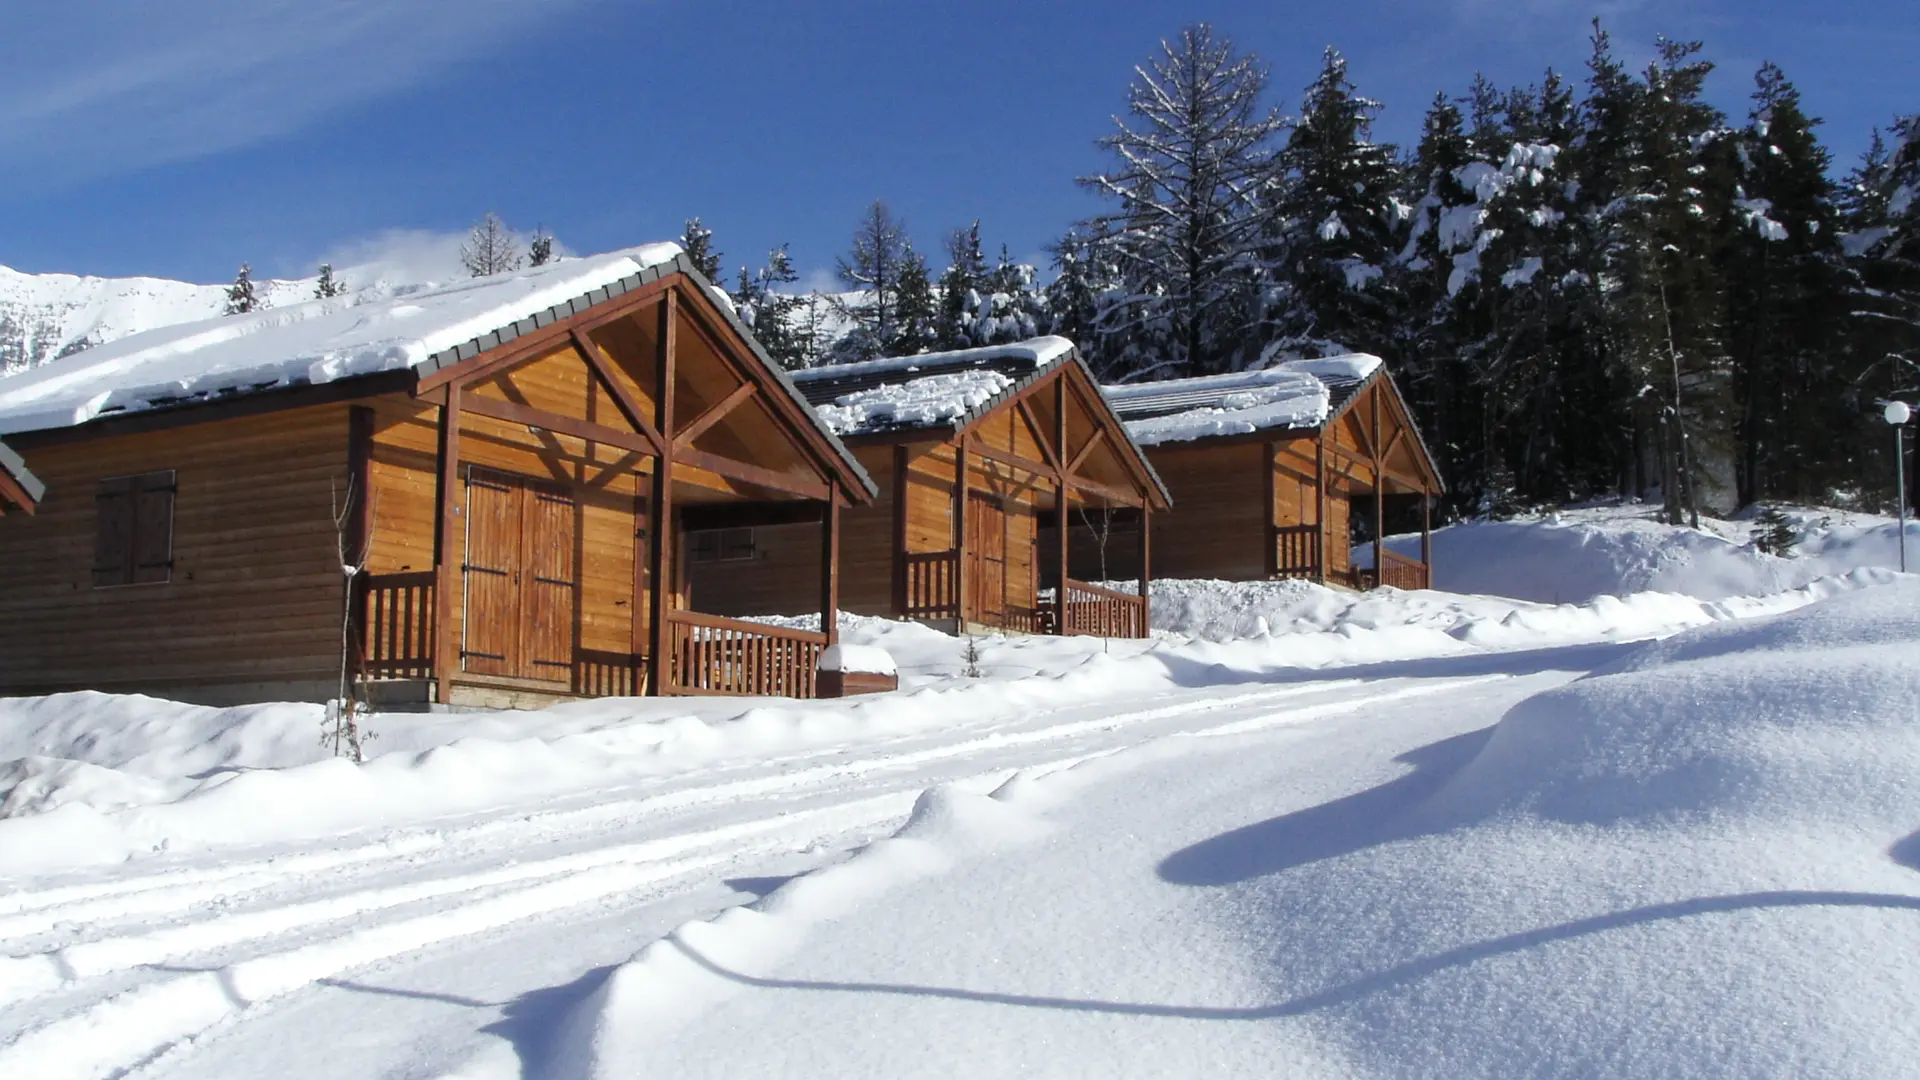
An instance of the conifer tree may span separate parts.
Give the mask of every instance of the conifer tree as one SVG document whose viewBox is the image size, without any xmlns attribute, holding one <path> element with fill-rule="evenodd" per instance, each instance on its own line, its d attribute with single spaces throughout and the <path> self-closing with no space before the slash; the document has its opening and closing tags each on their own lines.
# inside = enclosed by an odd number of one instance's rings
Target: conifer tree
<svg viewBox="0 0 1920 1080">
<path fill-rule="evenodd" d="M 1288 176 L 1269 217 L 1269 244 L 1289 293 L 1277 320 L 1280 349 L 1318 354 L 1351 349 L 1380 353 L 1390 360 L 1402 310 L 1393 282 L 1384 273 L 1397 252 L 1396 235 L 1407 208 L 1394 197 L 1400 186 L 1392 146 L 1372 142 L 1371 126 L 1380 104 L 1358 94 L 1339 51 L 1330 48 L 1325 51 L 1321 73 L 1308 88 L 1282 157 Z"/>
<path fill-rule="evenodd" d="M 883 354 L 900 335 L 898 312 L 902 277 L 908 248 L 904 224 L 895 218 L 885 203 L 876 199 L 868 208 L 853 237 L 850 251 L 837 260 L 837 275 L 848 288 L 862 294 L 840 302 L 841 314 L 855 325 L 852 330 L 835 346 L 836 359 L 842 362 L 868 360 Z"/>
<path fill-rule="evenodd" d="M 333 268 L 330 263 L 321 263 L 319 269 L 315 292 L 315 298 L 325 299 L 343 295 L 347 290 L 345 282 L 335 277 Z"/>
<path fill-rule="evenodd" d="M 800 308 L 808 303 L 788 291 L 799 279 L 786 245 L 770 250 L 765 266 L 752 276 L 743 266 L 735 299 L 742 315 L 770 357 L 785 369 L 794 370 L 808 366 L 813 362 L 815 350 L 814 339 L 799 322 Z"/>
<path fill-rule="evenodd" d="M 1759 68 L 1748 124 L 1725 143 L 1736 186 L 1729 208 L 1722 272 L 1727 288 L 1727 331 L 1740 419 L 1740 502 L 1750 503 L 1768 496 L 1811 497 L 1846 478 L 1814 466 L 1823 456 L 1820 443 L 1853 425 L 1843 410 L 1852 373 L 1835 356 L 1834 343 L 1844 335 L 1845 299 L 1849 290 L 1841 248 L 1837 193 L 1828 177 L 1831 157 L 1815 137 L 1819 121 L 1804 114 L 1797 91 L 1778 66 L 1768 63 Z"/>
<path fill-rule="evenodd" d="M 536 267 L 545 265 L 553 259 L 553 237 L 542 228 L 537 227 L 529 243 L 527 262 L 529 266 Z"/>
<path fill-rule="evenodd" d="M 1099 349 L 1111 375 L 1194 374 L 1230 369 L 1248 342 L 1254 281 L 1247 272 L 1258 242 L 1257 200 L 1279 174 L 1271 142 L 1284 128 L 1282 117 L 1262 105 L 1268 69 L 1203 23 L 1161 43 L 1161 56 L 1137 69 L 1128 96 L 1129 116 L 1113 118 L 1116 130 L 1098 143 L 1117 159 L 1114 171 L 1082 178 L 1079 183 L 1118 205 L 1093 223 L 1124 278 L 1123 290 L 1102 315 L 1096 333 L 1123 338 L 1124 347 Z"/>
<path fill-rule="evenodd" d="M 700 217 L 696 216 L 686 220 L 679 241 L 693 266 L 711 282 L 719 283 L 722 254 L 713 248 L 712 230 L 703 225 Z"/>
<path fill-rule="evenodd" d="M 966 348 L 977 344 L 974 331 L 987 271 L 980 235 L 980 222 L 976 219 L 968 228 L 955 230 L 947 240 L 949 264 L 940 281 L 940 306 L 938 322 L 938 347 L 945 349 Z"/>
<path fill-rule="evenodd" d="M 937 343 L 939 311 L 925 259 L 908 243 L 904 244 L 899 275 L 894 316 L 895 334 L 885 343 L 884 354 L 891 356 L 912 355 L 927 351 Z"/>
<path fill-rule="evenodd" d="M 460 250 L 461 263 L 473 277 L 483 277 L 519 269 L 523 261 L 517 238 L 496 213 L 489 212 L 470 229 L 469 237 Z"/>
<path fill-rule="evenodd" d="M 242 263 L 233 282 L 228 289 L 224 314 L 230 315 L 248 313 L 257 309 L 259 303 L 249 264 Z"/>
</svg>

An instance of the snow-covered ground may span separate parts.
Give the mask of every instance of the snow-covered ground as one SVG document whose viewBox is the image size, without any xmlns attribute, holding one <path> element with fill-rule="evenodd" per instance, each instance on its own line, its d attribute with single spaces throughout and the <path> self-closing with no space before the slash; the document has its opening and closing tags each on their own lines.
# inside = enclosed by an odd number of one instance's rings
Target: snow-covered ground
<svg viewBox="0 0 1920 1080">
<path fill-rule="evenodd" d="M 1668 591 L 1709 600 L 1780 592 L 1860 567 L 1895 567 L 1900 563 L 1893 518 L 1833 510 L 1781 508 L 1801 540 L 1788 557 L 1763 554 L 1752 547 L 1753 521 L 1703 518 L 1700 529 L 1675 528 L 1656 521 L 1657 506 L 1630 503 L 1571 510 L 1505 522 L 1472 522 L 1433 531 L 1434 587 L 1458 593 L 1486 594 L 1553 603 L 1581 603 L 1599 596 Z M 1920 570 L 1920 523 L 1909 519 L 1907 537 L 1909 565 Z M 1418 558 L 1420 538 L 1416 535 L 1389 537 L 1390 549 Z M 1356 552 L 1357 562 L 1371 566 L 1370 544 Z"/>
<path fill-rule="evenodd" d="M 1447 1075 L 1895 1075 L 1916 1047 L 1899 1026 L 1918 985 L 1893 962 L 1917 943 L 1920 805 L 1896 781 L 1919 765 L 1920 583 L 1834 558 L 1833 575 L 1762 595 L 1633 592 L 1626 575 L 1578 604 L 1392 590 L 1361 597 L 1300 584 L 1156 583 L 1154 640 L 982 638 L 979 678 L 966 675 L 966 642 L 914 625 L 849 617 L 847 641 L 885 649 L 899 663 L 903 691 L 848 702 L 600 700 L 523 713 L 374 717 L 374 759 L 359 767 L 324 756 L 318 707 L 282 704 L 220 711 L 96 693 L 0 701 L 0 1077 L 624 1077 L 648 1075 Z"/>
</svg>

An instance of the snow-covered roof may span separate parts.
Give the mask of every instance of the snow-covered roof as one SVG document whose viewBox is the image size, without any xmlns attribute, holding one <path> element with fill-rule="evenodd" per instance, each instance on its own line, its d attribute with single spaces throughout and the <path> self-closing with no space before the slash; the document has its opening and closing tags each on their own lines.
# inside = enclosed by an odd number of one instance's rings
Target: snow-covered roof
<svg viewBox="0 0 1920 1080">
<path fill-rule="evenodd" d="M 0 467 L 26 494 L 36 504 L 45 496 L 45 485 L 29 469 L 20 455 L 5 444 L 0 442 Z"/>
<path fill-rule="evenodd" d="M 963 427 L 982 411 L 1074 355 L 1074 347 L 1066 337 L 1049 336 L 1016 343 L 812 368 L 790 373 L 798 389 L 830 429 L 843 436 L 940 427 Z"/>
<path fill-rule="evenodd" d="M 315 300 L 152 330 L 88 349 L 0 380 L 0 434 L 78 425 L 100 417 L 409 368 L 431 371 L 632 288 L 622 283 L 676 261 L 683 253 L 676 243 L 659 243 L 449 284 L 400 288 L 387 295 Z"/>
<path fill-rule="evenodd" d="M 1136 443 L 1145 446 L 1264 431 L 1319 429 L 1380 370 L 1381 360 L 1365 353 L 1324 358 L 1287 360 L 1253 371 L 1101 388 Z"/>
</svg>

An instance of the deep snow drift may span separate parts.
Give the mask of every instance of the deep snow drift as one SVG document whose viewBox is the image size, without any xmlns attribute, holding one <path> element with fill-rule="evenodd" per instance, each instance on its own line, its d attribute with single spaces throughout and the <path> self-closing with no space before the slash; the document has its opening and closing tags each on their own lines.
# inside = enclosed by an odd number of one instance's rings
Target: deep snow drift
<svg viewBox="0 0 1920 1080">
<path fill-rule="evenodd" d="M 1547 1075 L 1879 1077 L 1910 1074 L 1919 1055 L 1920 791 L 1920 583 L 1906 581 L 1831 599 L 1778 618 L 1712 626 L 1641 648 L 1606 671 L 1521 701 L 1489 730 L 1457 695 L 1421 704 L 1428 717 L 1311 736 L 1271 724 L 1142 747 L 1047 775 L 1025 774 L 991 792 L 931 791 L 896 836 L 744 907 L 684 926 L 619 969 L 561 1025 L 557 1075 L 1261 1075 L 1506 1077 Z M 1351 761 L 1398 741 L 1400 767 L 1371 772 Z"/>
<path fill-rule="evenodd" d="M 1708 600 L 1782 592 L 1861 567 L 1898 567 L 1895 521 L 1874 515 L 1802 508 L 1785 510 L 1801 540 L 1790 557 L 1760 553 L 1751 545 L 1752 521 L 1702 518 L 1702 529 L 1676 528 L 1654 520 L 1659 508 L 1638 503 L 1570 510 L 1504 522 L 1469 522 L 1433 531 L 1434 588 L 1456 593 L 1495 595 L 1546 603 L 1584 603 L 1600 596 L 1655 592 L 1675 593 Z M 1909 520 L 1907 539 L 1910 565 L 1920 571 L 1920 522 Z M 1391 549 L 1417 559 L 1419 536 L 1390 536 Z M 1356 563 L 1371 566 L 1371 544 L 1356 549 Z"/>
</svg>

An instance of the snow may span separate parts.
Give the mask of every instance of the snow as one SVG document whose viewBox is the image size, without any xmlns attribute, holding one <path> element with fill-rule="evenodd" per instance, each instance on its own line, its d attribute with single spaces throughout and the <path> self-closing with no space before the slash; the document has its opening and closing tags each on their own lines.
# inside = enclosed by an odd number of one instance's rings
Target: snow
<svg viewBox="0 0 1920 1080">
<path fill-rule="evenodd" d="M 1909 721 L 1920 683 L 1920 584 L 1851 594 L 1775 621 L 1728 624 L 1638 649 L 1574 683 L 1517 674 L 1369 701 L 1338 728 L 1297 707 L 1049 770 L 1027 770 L 986 791 L 934 788 L 893 836 L 749 904 L 682 925 L 617 969 L 566 1020 L 566 1075 L 1024 1075 L 1877 1076 L 1906 1072 L 1920 1041 L 1907 1013 L 1920 991 L 1916 820 L 1920 733 Z"/>
<path fill-rule="evenodd" d="M 359 295 L 299 303 L 147 331 L 0 379 L 0 434 L 82 424 L 103 414 L 139 410 L 186 399 L 335 380 L 416 366 L 434 354 L 677 257 L 680 247 L 671 243 L 650 245 L 437 287 L 399 290 L 389 298 Z"/>
<path fill-rule="evenodd" d="M 1057 336 L 1044 336 L 1014 343 L 940 352 L 931 352 L 804 369 L 790 374 L 796 382 L 865 375 L 913 372 L 930 366 L 972 362 L 983 363 L 1000 359 L 1026 360 L 1038 369 L 1071 353 L 1075 346 L 1069 339 Z"/>
<path fill-rule="evenodd" d="M 1285 360 L 1251 371 L 1156 382 L 1102 387 L 1104 394 L 1124 416 L 1130 404 L 1140 406 L 1166 395 L 1201 395 L 1209 404 L 1171 414 L 1125 421 L 1129 434 L 1142 446 L 1275 429 L 1315 427 L 1325 422 L 1332 404 L 1328 381 L 1364 380 L 1380 367 L 1380 359 L 1362 353 L 1326 358 Z"/>
<path fill-rule="evenodd" d="M 833 403 L 814 407 L 822 422 L 838 436 L 894 427 L 919 427 L 956 422 L 1012 386 L 1015 380 L 991 369 L 975 369 L 927 376 L 853 392 L 835 398 Z"/>
<path fill-rule="evenodd" d="M 897 666 L 891 654 L 877 646 L 840 643 L 828 647 L 822 654 L 819 663 L 820 670 L 829 671 L 887 675 L 897 675 Z"/>
<path fill-rule="evenodd" d="M 1543 267 L 1543 259 L 1534 255 L 1523 259 L 1518 265 L 1502 274 L 1501 282 L 1504 287 L 1510 288 L 1530 283 Z"/>
<path fill-rule="evenodd" d="M 1630 504 L 1564 511 L 1541 518 L 1467 523 L 1433 531 L 1434 587 L 1454 593 L 1486 594 L 1549 603 L 1584 603 L 1602 596 L 1653 592 L 1678 594 L 1706 600 L 1783 592 L 1863 567 L 1893 568 L 1899 566 L 1896 525 L 1890 518 L 1828 510 L 1786 509 L 1785 514 L 1802 537 L 1791 558 L 1762 554 L 1750 545 L 1751 522 L 1703 518 L 1701 530 L 1671 527 L 1654 520 L 1657 508 Z M 1418 536 L 1390 537 L 1389 547 L 1402 554 L 1418 558 Z M 1371 566 L 1370 545 L 1356 551 L 1356 563 Z M 1920 545 L 1920 524 L 1909 523 L 1909 545 Z"/>
<path fill-rule="evenodd" d="M 1726 522 L 1699 534 L 1644 521 L 1644 508 L 1614 507 L 1444 534 L 1458 557 L 1498 563 L 1534 549 L 1557 552 L 1596 595 L 1557 603 L 1430 591 L 1353 594 L 1300 582 L 1155 582 L 1153 639 L 980 637 L 980 678 L 965 674 L 967 642 L 916 624 L 845 616 L 843 666 L 884 649 L 903 689 L 846 701 L 610 699 L 521 712 L 372 716 L 374 758 L 354 767 L 317 747 L 318 705 L 213 709 L 93 693 L 0 701 L 0 1075 L 46 1077 L 621 1077 L 639 1075 L 1900 1075 L 1920 1046 L 1909 1012 L 1920 995 L 1915 769 L 1920 766 L 1920 581 L 1883 570 L 1890 528 L 1864 515 L 1802 516 L 1805 581 L 1782 592 L 1713 597 L 1765 562 L 1699 546 Z M 1507 574 L 1526 592 L 1553 576 L 1545 557 Z M 1698 582 L 1657 556 L 1692 551 Z"/>
</svg>

